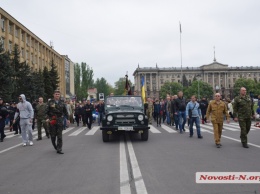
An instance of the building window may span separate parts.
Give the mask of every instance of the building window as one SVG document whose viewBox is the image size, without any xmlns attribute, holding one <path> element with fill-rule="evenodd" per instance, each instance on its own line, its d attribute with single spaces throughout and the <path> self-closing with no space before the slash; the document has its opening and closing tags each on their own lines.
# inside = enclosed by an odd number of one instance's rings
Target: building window
<svg viewBox="0 0 260 194">
<path fill-rule="evenodd" d="M 166 78 L 168 78 L 169 77 L 167 73 Z"/>
<path fill-rule="evenodd" d="M 27 36 L 26 39 L 26 43 L 29 47 L 30 41 L 29 36 Z"/>
<path fill-rule="evenodd" d="M 5 30 L 5 20 L 3 19 L 1 19 L 1 24 L 2 32 L 6 31 Z"/>
<path fill-rule="evenodd" d="M 26 52 L 25 59 L 27 60 L 29 58 L 29 54 L 27 50 Z"/>
<path fill-rule="evenodd" d="M 164 80 L 163 79 L 160 80 L 162 85 L 163 83 L 164 85 Z"/>
<path fill-rule="evenodd" d="M 15 36 L 18 37 L 18 29 L 15 29 Z"/>
<path fill-rule="evenodd" d="M 2 38 L 3 44 L 2 43 L 2 48 L 5 49 L 5 40 L 6 39 Z"/>
<path fill-rule="evenodd" d="M 30 61 L 33 62 L 33 54 L 31 52 Z"/>
<path fill-rule="evenodd" d="M 8 32 L 11 33 L 12 33 L 12 25 L 9 24 Z"/>
<path fill-rule="evenodd" d="M 24 59 L 24 48 L 21 48 L 21 54 Z"/>
<path fill-rule="evenodd" d="M 21 33 L 21 40 L 24 41 L 24 33 Z"/>
<path fill-rule="evenodd" d="M 13 42 L 9 41 L 9 52 L 12 52 L 12 43 Z"/>
</svg>

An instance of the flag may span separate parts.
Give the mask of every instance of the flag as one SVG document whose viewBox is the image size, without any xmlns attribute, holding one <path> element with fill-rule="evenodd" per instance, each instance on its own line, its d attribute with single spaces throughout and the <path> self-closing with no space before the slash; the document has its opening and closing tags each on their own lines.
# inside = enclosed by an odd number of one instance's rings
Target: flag
<svg viewBox="0 0 260 194">
<path fill-rule="evenodd" d="M 145 94 L 145 83 L 144 76 L 142 76 L 141 79 L 141 94 L 144 104 L 146 101 L 146 100 L 145 97 L 146 99 Z"/>
<path fill-rule="evenodd" d="M 181 23 L 179 23 L 180 27 L 180 33 L 182 33 L 181 27 Z"/>
<path fill-rule="evenodd" d="M 131 88 L 130 84 L 128 80 L 128 75 L 126 75 L 126 79 L 125 88 L 125 94 L 128 95 L 132 95 Z"/>
</svg>

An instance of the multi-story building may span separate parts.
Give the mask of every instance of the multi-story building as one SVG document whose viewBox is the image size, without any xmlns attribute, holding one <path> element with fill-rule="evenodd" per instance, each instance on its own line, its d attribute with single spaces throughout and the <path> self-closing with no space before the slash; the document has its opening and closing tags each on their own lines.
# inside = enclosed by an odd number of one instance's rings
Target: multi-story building
<svg viewBox="0 0 260 194">
<path fill-rule="evenodd" d="M 198 67 L 187 67 L 181 68 L 177 67 L 163 68 L 159 68 L 156 63 L 156 67 L 148 67 L 140 68 L 138 64 L 137 69 L 133 73 L 135 81 L 135 89 L 139 95 L 141 92 L 141 77 L 144 76 L 145 80 L 145 89 L 147 97 L 160 97 L 160 90 L 162 85 L 167 81 L 172 82 L 177 82 L 181 83 L 183 78 L 184 77 L 180 75 L 185 75 L 186 79 L 191 83 L 195 76 L 197 80 L 201 80 L 208 83 L 213 87 L 213 91 L 218 91 L 225 97 L 233 98 L 233 86 L 237 79 L 242 78 L 250 78 L 257 81 L 260 81 L 260 67 L 247 66 L 233 67 L 229 67 L 228 65 L 217 62 L 215 57 L 213 63 L 212 63 Z"/>
<path fill-rule="evenodd" d="M 65 78 L 65 57 L 61 55 L 56 51 L 55 51 L 53 47 L 48 45 L 32 32 L 14 18 L 4 10 L 0 7 L 0 23 L 1 21 L 0 28 L 1 26 L 0 32 L 0 36 L 3 40 L 3 46 L 6 51 L 11 52 L 13 49 L 15 44 L 18 45 L 20 52 L 20 61 L 29 64 L 32 69 L 35 70 L 43 69 L 46 65 L 49 70 L 52 59 L 54 60 L 54 64 L 56 65 L 60 81 L 59 86 L 62 95 L 66 97 L 66 92 L 68 86 L 70 86 L 70 93 L 74 94 L 74 87 L 71 87 L 70 85 L 66 85 Z M 74 68 L 70 68 L 70 75 L 73 74 L 73 76 L 69 76 L 70 80 L 69 83 L 74 85 Z M 71 63 L 70 59 L 68 63 Z"/>
</svg>

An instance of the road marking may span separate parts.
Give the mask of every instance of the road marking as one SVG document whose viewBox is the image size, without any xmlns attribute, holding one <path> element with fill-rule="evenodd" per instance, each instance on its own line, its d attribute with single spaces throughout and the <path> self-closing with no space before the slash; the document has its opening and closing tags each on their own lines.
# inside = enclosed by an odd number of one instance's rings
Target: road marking
<svg viewBox="0 0 260 194">
<path fill-rule="evenodd" d="M 127 145 L 129 153 L 130 161 L 132 169 L 134 181 L 136 189 L 136 193 L 139 194 L 147 194 L 146 186 L 145 186 L 140 169 L 138 163 L 133 147 L 133 146 L 130 140 L 129 141 L 129 136 L 127 136 Z"/>
<path fill-rule="evenodd" d="M 131 194 L 130 183 L 128 170 L 127 163 L 126 153 L 124 139 L 123 141 L 123 137 L 121 137 L 120 142 L 120 193 L 123 194 Z"/>
<path fill-rule="evenodd" d="M 62 133 L 65 134 L 69 132 L 70 131 L 76 127 L 71 127 L 67 128 L 65 131 L 64 129 Z"/>
<path fill-rule="evenodd" d="M 70 136 L 76 136 L 84 130 L 86 129 L 86 127 L 82 127 L 78 129 L 69 135 Z"/>
<path fill-rule="evenodd" d="M 98 126 L 94 126 L 91 130 L 86 133 L 85 135 L 94 135 L 100 127 Z"/>
<path fill-rule="evenodd" d="M 239 132 L 240 131 L 240 127 L 238 123 L 230 123 L 230 124 L 239 128 Z M 260 128 L 256 127 L 252 125 L 251 126 L 250 130 L 253 130 L 251 131 L 255 130 L 260 129 Z"/>
<path fill-rule="evenodd" d="M 154 133 L 162 133 L 160 131 L 153 126 L 151 125 L 149 125 L 150 129 L 151 132 Z"/>
<path fill-rule="evenodd" d="M 161 127 L 165 130 L 170 133 L 178 133 L 176 131 L 167 126 L 163 124 L 162 125 Z"/>
<path fill-rule="evenodd" d="M 203 125 L 200 126 L 209 130 L 206 131 L 211 130 L 213 131 L 213 125 L 209 126 L 205 125 L 201 126 Z M 225 129 L 222 129 L 222 131 L 225 131 L 226 127 Z"/>
</svg>

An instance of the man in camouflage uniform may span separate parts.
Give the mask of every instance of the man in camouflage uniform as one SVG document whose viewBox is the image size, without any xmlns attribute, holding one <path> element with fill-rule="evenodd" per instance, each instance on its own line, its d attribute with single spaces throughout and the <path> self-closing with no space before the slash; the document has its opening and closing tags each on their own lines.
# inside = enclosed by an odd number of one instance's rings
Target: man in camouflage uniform
<svg viewBox="0 0 260 194">
<path fill-rule="evenodd" d="M 41 132 L 42 127 L 42 125 L 45 130 L 46 135 L 49 139 L 49 134 L 48 123 L 45 121 L 46 115 L 45 116 L 46 111 L 46 107 L 47 107 L 46 103 L 43 102 L 43 97 L 39 97 L 39 103 L 36 105 L 35 110 L 35 117 L 37 121 L 38 138 L 37 141 L 42 140 L 42 130 Z"/>
<path fill-rule="evenodd" d="M 233 112 L 234 110 L 234 121 L 239 121 L 241 132 L 240 136 L 242 145 L 245 148 L 249 148 L 247 144 L 247 134 L 249 133 L 251 125 L 251 118 L 255 116 L 254 113 L 253 104 L 254 106 L 252 99 L 247 95 L 246 94 L 246 88 L 242 87 L 240 90 L 240 95 L 235 98 L 234 101 Z"/>
<path fill-rule="evenodd" d="M 60 100 L 60 91 L 56 90 L 54 92 L 54 99 L 50 100 L 47 105 L 46 111 L 47 119 L 46 121 L 49 122 L 49 127 L 51 136 L 51 140 L 54 147 L 57 151 L 58 154 L 64 154 L 62 151 L 62 139 L 63 121 L 63 117 L 69 118 L 68 117 L 68 112 L 67 114 L 66 104 Z M 56 143 L 56 136 L 57 138 L 57 146 Z M 69 124 L 69 120 L 67 120 L 68 125 Z"/>
<path fill-rule="evenodd" d="M 146 111 L 149 123 L 150 124 L 152 124 L 152 114 L 154 110 L 153 102 L 152 102 L 151 98 L 148 98 L 147 101 L 147 111 Z"/>
</svg>

